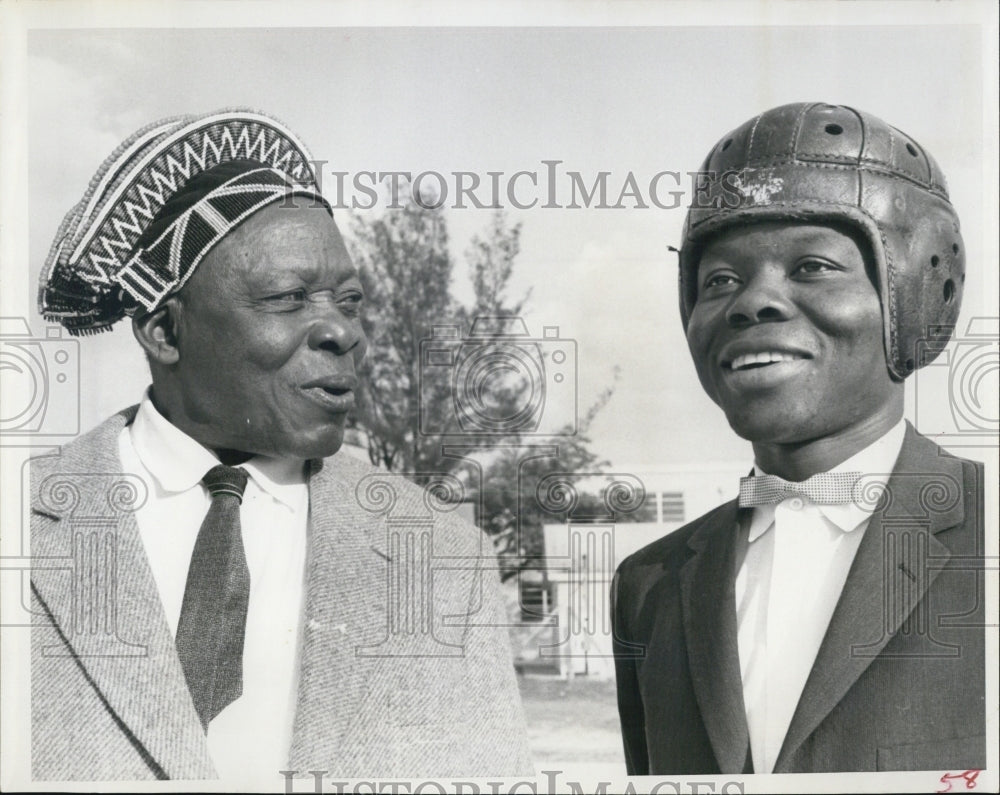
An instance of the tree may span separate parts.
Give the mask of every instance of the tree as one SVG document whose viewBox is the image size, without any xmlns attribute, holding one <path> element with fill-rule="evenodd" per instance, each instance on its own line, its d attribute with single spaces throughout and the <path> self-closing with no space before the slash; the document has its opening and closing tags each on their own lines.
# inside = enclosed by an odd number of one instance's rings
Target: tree
<svg viewBox="0 0 1000 795">
<path fill-rule="evenodd" d="M 355 216 L 352 229 L 355 239 L 352 250 L 367 298 L 363 322 L 370 344 L 359 389 L 357 422 L 364 430 L 371 461 L 391 471 L 428 471 L 433 465 L 426 453 L 431 448 L 420 436 L 418 426 L 420 371 L 420 341 L 428 337 L 432 326 L 455 316 L 458 308 L 450 294 L 453 265 L 448 249 L 448 232 L 440 209 L 426 209 L 410 202 L 397 209 L 389 209 L 381 217 L 368 222 Z"/>
<path fill-rule="evenodd" d="M 520 248 L 521 224 L 509 225 L 502 211 L 495 212 L 485 233 L 474 236 L 465 252 L 474 299 L 466 306 L 452 296 L 453 261 L 449 253 L 447 224 L 442 212 L 411 201 L 387 208 L 379 218 L 353 218 L 351 248 L 367 295 L 364 325 L 370 341 L 358 392 L 358 407 L 353 423 L 374 464 L 419 478 L 427 473 L 448 472 L 455 474 L 481 509 L 479 523 L 495 540 L 508 577 L 542 553 L 541 524 L 560 520 L 558 512 L 546 511 L 534 497 L 534 490 L 544 477 L 563 472 L 568 482 L 599 471 L 608 464 L 590 449 L 589 424 L 612 396 L 612 386 L 580 417 L 575 434 L 557 428 L 552 438 L 525 437 L 526 425 L 518 421 L 537 409 L 530 375 L 533 368 L 545 368 L 544 351 L 495 335 L 515 323 L 531 294 L 511 297 L 510 281 Z M 536 446 L 534 454 L 525 453 L 529 442 Z"/>
<path fill-rule="evenodd" d="M 486 237 L 475 235 L 465 253 L 474 290 L 475 302 L 471 310 L 471 316 L 519 316 L 530 295 L 530 291 L 519 299 L 511 300 L 507 294 L 509 281 L 513 273 L 514 260 L 520 252 L 521 223 L 508 227 L 503 211 L 498 211 L 493 214 Z"/>
</svg>

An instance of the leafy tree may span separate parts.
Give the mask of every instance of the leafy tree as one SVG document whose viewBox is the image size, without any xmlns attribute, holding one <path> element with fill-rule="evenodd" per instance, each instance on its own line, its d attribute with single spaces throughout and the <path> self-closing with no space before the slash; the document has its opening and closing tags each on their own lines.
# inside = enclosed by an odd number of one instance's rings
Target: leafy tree
<svg viewBox="0 0 1000 795">
<path fill-rule="evenodd" d="M 447 224 L 442 212 L 411 201 L 385 210 L 378 218 L 353 217 L 351 248 L 368 298 L 364 321 L 370 344 L 359 386 L 354 428 L 375 464 L 414 476 L 443 471 L 457 475 L 483 510 L 478 520 L 485 531 L 493 536 L 509 577 L 542 554 L 541 524 L 566 520 L 565 512 L 546 510 L 534 496 L 538 485 L 546 476 L 563 473 L 568 483 L 608 466 L 592 449 L 587 433 L 591 422 L 612 396 L 612 386 L 579 419 L 575 435 L 567 433 L 549 438 L 525 437 L 516 423 L 493 434 L 463 425 L 456 410 L 454 366 L 433 366 L 427 350 L 456 351 L 472 331 L 519 316 L 531 294 L 510 296 L 510 281 L 520 248 L 521 224 L 509 225 L 502 211 L 495 212 L 485 233 L 473 237 L 465 253 L 474 299 L 466 306 L 455 299 L 451 290 L 454 263 L 449 252 Z M 512 417 L 529 398 L 530 384 L 499 366 L 484 382 L 479 398 L 494 417 Z M 451 327 L 453 336 L 438 346 L 434 327 Z M 532 456 L 527 446 L 536 446 Z"/>
<path fill-rule="evenodd" d="M 459 309 L 450 294 L 453 265 L 448 249 L 448 231 L 440 209 L 426 209 L 411 202 L 370 221 L 355 216 L 352 230 L 355 238 L 352 251 L 368 299 L 363 322 L 370 342 L 358 395 L 357 423 L 364 429 L 370 459 L 391 471 L 431 471 L 437 459 L 427 454 L 435 448 L 418 434 L 420 370 L 420 341 L 428 337 L 433 325 L 453 318 Z"/>
<path fill-rule="evenodd" d="M 530 291 L 519 299 L 510 299 L 507 293 L 509 281 L 513 273 L 514 260 L 520 252 L 521 223 L 508 227 L 502 210 L 493 214 L 489 228 L 485 236 L 475 235 L 465 253 L 474 290 L 475 302 L 468 315 L 473 316 L 519 316 L 530 295 Z"/>
</svg>

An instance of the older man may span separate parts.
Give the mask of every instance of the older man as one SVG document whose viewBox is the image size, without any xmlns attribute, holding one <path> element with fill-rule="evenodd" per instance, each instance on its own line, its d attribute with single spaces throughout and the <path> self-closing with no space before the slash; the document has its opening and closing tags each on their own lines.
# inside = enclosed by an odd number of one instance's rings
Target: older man
<svg viewBox="0 0 1000 795">
<path fill-rule="evenodd" d="M 41 311 L 76 334 L 100 331 L 127 315 L 149 362 L 153 382 L 139 405 L 125 410 L 32 468 L 32 553 L 35 559 L 72 560 L 74 565 L 33 570 L 32 760 L 37 779 L 223 779 L 230 785 L 280 787 L 287 772 L 325 771 L 330 776 L 502 775 L 530 772 L 522 717 L 487 544 L 477 530 L 438 510 L 421 490 L 339 453 L 366 342 L 361 323 L 362 287 L 302 145 L 286 127 L 259 112 L 228 111 L 159 122 L 132 135 L 107 160 L 56 236 L 42 281 Z M 433 557 L 449 564 L 425 572 L 392 540 L 400 515 L 430 529 Z"/>
</svg>

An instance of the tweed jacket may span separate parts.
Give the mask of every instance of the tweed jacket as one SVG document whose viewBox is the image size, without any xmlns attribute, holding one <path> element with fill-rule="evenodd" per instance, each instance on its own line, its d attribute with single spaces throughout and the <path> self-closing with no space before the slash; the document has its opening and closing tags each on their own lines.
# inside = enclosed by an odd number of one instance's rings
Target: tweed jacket
<svg viewBox="0 0 1000 795">
<path fill-rule="evenodd" d="M 774 773 L 898 770 L 980 769 L 985 768 L 983 506 L 983 466 L 947 454 L 908 425 L 901 454 L 861 543 L 777 759 Z M 739 566 L 737 543 L 740 527 L 752 514 L 731 501 L 625 559 L 616 573 L 611 596 L 619 707 L 628 769 L 631 774 L 695 774 L 752 772 L 738 652 L 734 585 Z"/>
<path fill-rule="evenodd" d="M 507 639 L 492 548 L 484 536 L 412 483 L 340 454 L 309 464 L 310 515 L 299 684 L 288 768 L 312 780 L 307 770 L 343 777 L 503 776 L 533 772 L 528 756 L 524 721 Z M 36 780 L 203 779 L 217 777 L 185 680 L 131 508 L 143 498 L 145 484 L 120 473 L 117 438 L 135 414 L 136 407 L 121 412 L 54 455 L 32 460 L 32 772 Z M 275 790 L 285 779 L 275 770 Z"/>
</svg>

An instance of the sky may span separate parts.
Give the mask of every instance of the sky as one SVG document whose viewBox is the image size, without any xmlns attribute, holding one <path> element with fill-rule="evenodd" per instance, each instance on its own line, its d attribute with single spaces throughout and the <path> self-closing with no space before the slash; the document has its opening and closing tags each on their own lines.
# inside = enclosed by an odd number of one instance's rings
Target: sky
<svg viewBox="0 0 1000 795">
<path fill-rule="evenodd" d="M 723 134 L 769 107 L 789 102 L 820 101 L 850 105 L 880 116 L 919 141 L 942 164 L 963 224 L 969 267 L 963 318 L 996 312 L 995 267 L 981 209 L 993 184 L 983 176 L 985 118 L 982 33 L 973 25 L 867 25 L 853 24 L 572 28 L 301 27 L 291 28 L 78 28 L 29 30 L 26 46 L 28 274 L 25 312 L 35 330 L 46 325 L 32 308 L 38 273 L 63 215 L 79 199 L 99 164 L 125 136 L 156 118 L 232 106 L 258 107 L 296 130 L 328 172 L 397 171 L 544 173 L 543 161 L 560 161 L 559 203 L 569 204 L 567 171 L 578 171 L 588 184 L 606 170 L 613 197 L 631 172 L 644 192 L 658 171 L 693 171 Z M 616 391 L 591 428 L 594 450 L 618 467 L 661 469 L 710 462 L 750 462 L 750 446 L 735 436 L 698 384 L 677 312 L 676 259 L 667 246 L 679 244 L 684 211 L 680 208 L 541 208 L 509 211 L 509 219 L 524 224 L 512 292 L 532 291 L 524 320 L 537 337 L 547 325 L 576 343 L 579 406 L 582 411 L 610 384 Z M 82 427 L 86 428 L 139 398 L 149 376 L 127 323 L 114 332 L 80 339 Z M 456 290 L 468 291 L 461 257 L 471 236 L 488 225 L 490 210 L 447 208 L 446 212 L 456 261 Z M 335 214 L 343 230 L 348 212 Z"/>
</svg>

